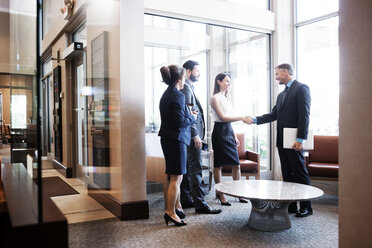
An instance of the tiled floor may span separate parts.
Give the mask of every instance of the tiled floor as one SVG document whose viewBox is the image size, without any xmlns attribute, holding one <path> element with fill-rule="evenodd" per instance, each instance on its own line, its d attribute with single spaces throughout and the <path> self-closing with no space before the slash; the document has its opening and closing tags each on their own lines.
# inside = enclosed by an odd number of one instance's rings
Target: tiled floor
<svg viewBox="0 0 372 248">
<path fill-rule="evenodd" d="M 112 213 L 107 210 L 101 205 L 88 195 L 86 185 L 80 180 L 76 178 L 66 178 L 53 168 L 50 161 L 43 157 L 42 164 L 42 177 L 47 177 L 58 176 L 81 194 L 68 195 L 52 197 L 51 198 L 62 212 L 67 219 L 69 224 L 111 218 L 115 217 Z M 10 147 L 4 147 L 0 149 L 0 154 L 3 163 L 10 162 Z"/>
<path fill-rule="evenodd" d="M 47 177 L 58 176 L 81 194 L 66 195 L 62 196 L 51 197 L 51 198 L 67 219 L 69 224 L 111 218 L 116 217 L 96 201 L 88 195 L 87 189 L 85 184 L 80 180 L 76 178 L 65 178 L 58 172 L 54 169 L 45 169 L 41 171 L 43 177 Z"/>
</svg>

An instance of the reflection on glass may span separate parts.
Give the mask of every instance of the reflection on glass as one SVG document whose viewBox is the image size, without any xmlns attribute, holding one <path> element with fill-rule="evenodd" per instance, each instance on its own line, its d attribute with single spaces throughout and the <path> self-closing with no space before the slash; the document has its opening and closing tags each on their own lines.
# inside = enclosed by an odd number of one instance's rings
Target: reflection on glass
<svg viewBox="0 0 372 248">
<path fill-rule="evenodd" d="M 314 129 L 314 134 L 338 135 L 339 130 L 338 126 L 339 114 L 339 55 L 338 32 L 338 17 L 328 19 L 304 26 L 298 28 L 297 33 L 298 72 L 298 80 L 310 86 L 312 101 L 310 119 L 310 128 Z"/>
<path fill-rule="evenodd" d="M 304 21 L 324 15 L 338 11 L 339 7 L 339 1 L 337 0 L 325 0 L 327 1 L 321 0 L 298 0 L 296 1 L 297 7 L 297 22 L 301 22 Z"/>
</svg>

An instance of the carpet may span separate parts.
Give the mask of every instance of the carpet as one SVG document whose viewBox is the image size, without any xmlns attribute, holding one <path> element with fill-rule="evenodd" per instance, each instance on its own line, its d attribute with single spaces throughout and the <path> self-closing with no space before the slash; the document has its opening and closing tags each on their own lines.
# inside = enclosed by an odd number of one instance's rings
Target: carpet
<svg viewBox="0 0 372 248">
<path fill-rule="evenodd" d="M 75 194 L 79 194 L 79 192 L 74 189 L 58 176 L 54 176 L 56 177 L 43 177 L 42 179 L 43 191 L 50 197 L 66 195 Z"/>
<path fill-rule="evenodd" d="M 241 247 L 268 248 L 276 247 L 291 248 L 303 248 L 338 247 L 338 196 L 325 195 L 312 201 L 314 214 L 305 218 L 297 218 L 290 214 L 292 228 L 281 232 L 263 232 L 252 229 L 247 224 L 251 207 L 251 203 L 241 203 L 235 198 L 227 197 L 233 206 L 221 206 L 214 196 L 214 191 L 210 191 L 206 198 L 211 207 L 222 209 L 222 213 L 216 215 L 196 214 L 193 209 L 185 209 L 188 225 L 182 227 L 166 226 L 163 218 L 164 210 L 163 192 L 147 194 L 150 211 L 150 218 L 145 220 L 121 221 L 115 218 L 69 225 L 69 247 L 73 248 L 126 247 L 134 247 L 159 248 L 163 247 L 192 248 L 224 247 L 235 248 Z"/>
</svg>

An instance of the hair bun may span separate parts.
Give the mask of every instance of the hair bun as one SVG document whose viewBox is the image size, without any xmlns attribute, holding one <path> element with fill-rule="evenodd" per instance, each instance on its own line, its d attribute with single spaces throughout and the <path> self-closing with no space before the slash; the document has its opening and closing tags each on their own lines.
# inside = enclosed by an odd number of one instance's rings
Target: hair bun
<svg viewBox="0 0 372 248">
<path fill-rule="evenodd" d="M 160 71 L 162 76 L 163 82 L 167 84 L 168 86 L 171 82 L 171 75 L 170 70 L 168 66 L 164 66 L 162 67 L 161 67 Z"/>
</svg>

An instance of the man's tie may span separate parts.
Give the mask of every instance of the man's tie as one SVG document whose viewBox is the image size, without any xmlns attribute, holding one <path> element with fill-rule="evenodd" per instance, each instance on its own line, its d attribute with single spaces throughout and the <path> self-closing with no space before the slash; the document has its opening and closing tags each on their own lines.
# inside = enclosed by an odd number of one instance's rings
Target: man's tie
<svg viewBox="0 0 372 248">
<path fill-rule="evenodd" d="M 195 94 L 195 90 L 193 85 L 191 85 L 191 87 L 193 92 L 194 98 L 195 96 L 196 103 L 200 111 L 202 112 L 202 108 L 200 103 L 196 95 Z"/>
<path fill-rule="evenodd" d="M 283 91 L 282 98 L 281 106 L 283 106 L 286 95 L 288 91 L 288 87 L 286 86 L 285 85 L 285 90 Z"/>
</svg>

